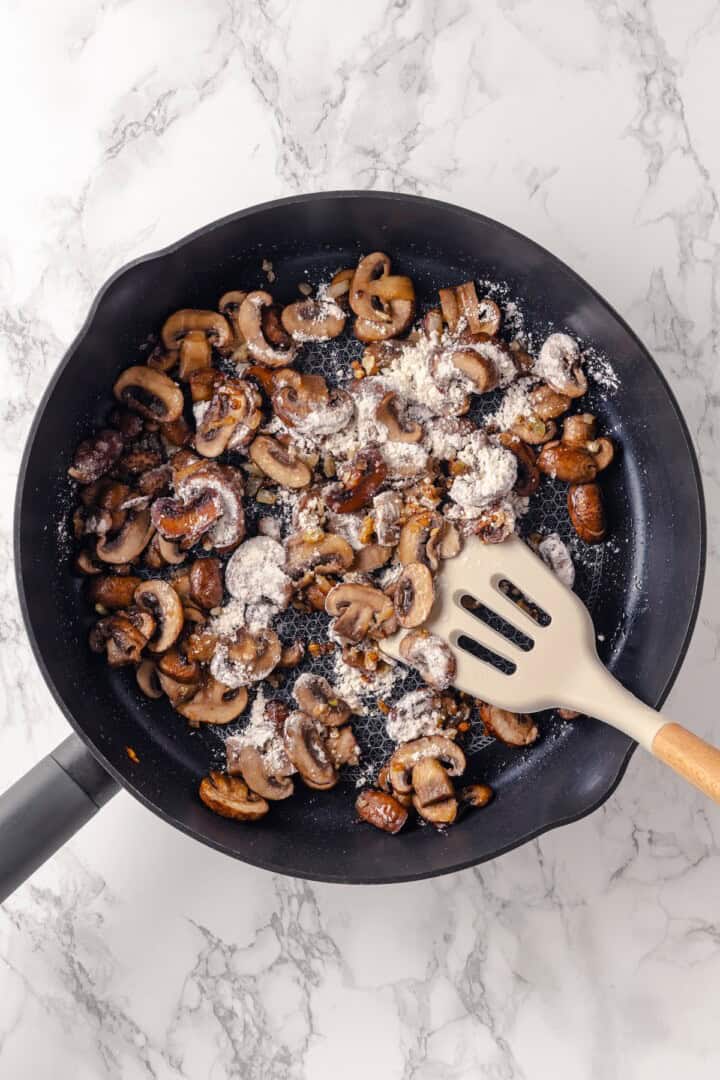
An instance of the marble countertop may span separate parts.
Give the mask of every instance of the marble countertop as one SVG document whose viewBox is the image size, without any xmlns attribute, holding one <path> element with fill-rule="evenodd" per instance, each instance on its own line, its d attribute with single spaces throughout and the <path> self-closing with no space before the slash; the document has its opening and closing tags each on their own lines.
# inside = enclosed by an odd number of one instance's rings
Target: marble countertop
<svg viewBox="0 0 720 1080">
<path fill-rule="evenodd" d="M 22 445 L 37 401 L 102 282 L 124 262 L 243 205 L 301 191 L 361 186 L 444 197 L 514 225 L 568 261 L 621 312 L 652 350 L 680 401 L 698 447 L 708 502 L 711 552 L 704 601 L 692 646 L 666 709 L 707 736 L 716 728 L 720 619 L 710 599 L 720 590 L 720 364 L 720 142 L 717 131 L 720 8 L 716 0 L 581 0 L 577 2 L 369 0 L 359 7 L 267 0 L 94 0 L 5 5 L 0 100 L 4 101 L 0 283 L 2 548 L 0 654 L 0 787 L 10 783 L 68 732 L 32 660 L 19 615 L 11 567 L 10 507 Z M 720 813 L 639 752 L 618 791 L 597 813 L 478 869 L 417 885 L 356 889 L 282 879 L 235 863 L 171 830 L 123 792 L 0 910 L 0 1076 L 18 1080 L 73 1076 L 73 1080 L 202 1078 L 448 1080 L 536 1078 L 715 1078 L 718 1071 L 717 999 L 720 992 Z"/>
</svg>

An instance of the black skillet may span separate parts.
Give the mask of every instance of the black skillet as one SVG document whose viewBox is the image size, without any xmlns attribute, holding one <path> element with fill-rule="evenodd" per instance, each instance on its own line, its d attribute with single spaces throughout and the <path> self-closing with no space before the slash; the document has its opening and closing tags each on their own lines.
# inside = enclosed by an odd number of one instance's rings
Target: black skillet
<svg viewBox="0 0 720 1080">
<path fill-rule="evenodd" d="M 166 704 L 142 700 L 128 672 L 113 672 L 86 648 L 90 617 L 60 537 L 69 507 L 66 473 L 75 445 L 103 420 L 110 402 L 110 389 L 120 370 L 134 362 L 146 338 L 178 307 L 212 308 L 225 290 L 266 286 L 261 260 L 271 259 L 277 278 L 272 290 L 281 301 L 296 298 L 298 281 L 318 282 L 373 249 L 390 252 L 395 272 L 412 275 L 422 304 L 430 304 L 438 287 L 473 278 L 504 282 L 525 309 L 529 328 L 539 335 L 550 325 L 568 331 L 610 358 L 622 384 L 615 394 L 593 388 L 588 402 L 622 449 L 605 484 L 613 540 L 579 559 L 578 590 L 592 607 L 604 661 L 641 700 L 658 707 L 668 693 L 687 648 L 696 615 L 704 570 L 705 528 L 701 481 L 687 428 L 662 374 L 634 333 L 595 291 L 549 252 L 505 226 L 477 214 L 433 200 L 386 193 L 342 192 L 284 199 L 237 213 L 119 271 L 104 288 L 46 392 L 31 430 L 20 473 L 15 517 L 15 557 L 22 610 L 38 664 L 75 733 L 0 799 L 0 900 L 52 853 L 122 785 L 167 822 L 219 850 L 272 871 L 330 882 L 377 883 L 419 879 L 480 863 L 599 806 L 616 786 L 635 745 L 626 736 L 591 720 L 562 725 L 548 716 L 542 720 L 543 739 L 528 752 L 512 751 L 475 739 L 469 772 L 493 784 L 496 800 L 443 834 L 419 826 L 393 838 L 353 821 L 354 785 L 344 783 L 329 793 L 300 792 L 255 825 L 237 824 L 211 814 L 197 799 L 198 780 L 218 757 L 219 740 L 212 732 L 190 732 Z M 558 527 L 569 536 L 561 493 L 549 484 L 529 526 Z M 381 728 L 369 721 L 360 733 L 371 758 L 385 752 Z M 328 363 L 328 352 L 310 360 L 317 369 Z M 352 345 L 339 346 L 345 362 Z"/>
</svg>

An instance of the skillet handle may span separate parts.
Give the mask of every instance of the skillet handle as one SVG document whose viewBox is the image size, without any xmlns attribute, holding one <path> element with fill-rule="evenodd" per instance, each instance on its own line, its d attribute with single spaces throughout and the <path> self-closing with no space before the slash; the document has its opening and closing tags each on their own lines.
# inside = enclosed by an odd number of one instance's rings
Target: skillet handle
<svg viewBox="0 0 720 1080">
<path fill-rule="evenodd" d="M 95 814 L 118 790 L 118 784 L 102 767 L 78 736 L 72 734 L 0 796 L 0 903 L 6 898 Z"/>
</svg>

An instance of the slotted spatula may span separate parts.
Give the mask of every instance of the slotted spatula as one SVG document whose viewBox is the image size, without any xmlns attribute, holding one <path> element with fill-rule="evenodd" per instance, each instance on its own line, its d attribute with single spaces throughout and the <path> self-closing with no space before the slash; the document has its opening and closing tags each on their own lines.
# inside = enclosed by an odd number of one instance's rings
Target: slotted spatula
<svg viewBox="0 0 720 1080">
<path fill-rule="evenodd" d="M 641 702 L 608 672 L 597 655 L 593 622 L 583 603 L 519 537 L 513 537 L 500 544 L 485 544 L 471 537 L 460 555 L 444 563 L 436 581 L 436 599 L 425 628 L 444 639 L 452 649 L 458 666 L 453 683 L 458 689 L 509 711 L 529 713 L 560 706 L 593 716 L 621 730 L 711 798 L 720 804 L 720 750 Z M 462 604 L 469 597 L 500 617 L 493 628 Z M 398 649 L 406 630 L 379 642 L 383 652 L 404 663 Z M 467 650 L 468 639 L 506 663 L 500 671 L 491 658 L 483 659 Z M 508 582 L 533 603 L 522 608 L 506 593 Z M 550 617 L 546 625 L 541 625 L 531 613 L 534 604 Z M 524 648 L 505 635 L 513 628 L 525 637 Z"/>
</svg>

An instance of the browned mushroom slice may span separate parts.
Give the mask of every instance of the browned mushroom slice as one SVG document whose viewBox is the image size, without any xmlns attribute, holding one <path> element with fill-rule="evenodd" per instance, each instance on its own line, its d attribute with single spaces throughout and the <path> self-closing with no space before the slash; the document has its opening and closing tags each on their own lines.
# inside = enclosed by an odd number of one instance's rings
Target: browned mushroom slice
<svg viewBox="0 0 720 1080">
<path fill-rule="evenodd" d="M 464 787 L 458 793 L 461 804 L 467 807 L 480 808 L 486 806 L 491 800 L 493 796 L 493 791 L 491 787 L 485 784 L 475 783 Z"/>
<path fill-rule="evenodd" d="M 371 586 L 354 583 L 343 583 L 332 588 L 325 599 L 325 611 L 335 618 L 334 633 L 350 642 L 360 642 L 372 628 L 382 630 L 383 624 L 388 624 L 393 615 L 393 602 L 379 590 Z"/>
<path fill-rule="evenodd" d="M 412 796 L 412 804 L 420 816 L 429 823 L 440 829 L 452 824 L 456 821 L 458 812 L 458 804 L 457 799 L 453 797 L 422 807 L 416 795 Z"/>
<path fill-rule="evenodd" d="M 478 394 L 484 394 L 496 388 L 498 384 L 498 370 L 491 357 L 481 354 L 470 346 L 459 343 L 440 353 L 433 360 L 432 367 L 433 373 L 442 387 L 447 380 L 446 370 L 448 359 L 454 369 L 466 377 L 472 384 L 472 390 Z"/>
<path fill-rule="evenodd" d="M 331 789 L 337 782 L 337 772 L 326 750 L 323 724 L 301 711 L 293 711 L 287 718 L 284 727 L 284 744 L 288 756 L 307 786 L 320 790 Z"/>
<path fill-rule="evenodd" d="M 150 540 L 154 531 L 150 519 L 150 511 L 145 509 L 130 511 L 124 524 L 118 533 L 113 536 L 107 534 L 99 537 L 95 551 L 97 558 L 103 562 L 115 565 L 120 565 L 133 562 L 142 552 Z"/>
<path fill-rule="evenodd" d="M 278 776 L 268 771 L 267 764 L 260 750 L 255 747 L 247 745 L 241 748 L 235 758 L 234 766 L 252 791 L 258 795 L 270 801 L 284 800 L 293 794 L 294 788 L 293 780 L 288 776 Z"/>
<path fill-rule="evenodd" d="M 220 562 L 216 557 L 196 559 L 190 567 L 190 596 L 200 607 L 208 611 L 220 605 L 223 597 L 223 580 Z"/>
<path fill-rule="evenodd" d="M 279 637 L 272 629 L 258 629 L 253 633 L 243 628 L 238 630 L 234 641 L 230 643 L 223 643 L 216 651 L 210 665 L 211 672 L 217 678 L 221 678 L 226 685 L 235 687 L 246 686 L 266 678 L 279 664 L 282 649 Z"/>
<path fill-rule="evenodd" d="M 179 542 L 181 550 L 186 550 L 193 546 L 200 538 L 212 528 L 222 515 L 222 503 L 220 497 L 213 491 L 207 490 L 201 492 L 193 499 L 187 502 L 180 499 L 164 497 L 155 501 L 151 509 L 153 525 L 166 540 Z"/>
<path fill-rule="evenodd" d="M 552 421 L 544 420 L 535 415 L 526 416 L 521 414 L 512 424 L 510 431 L 513 435 L 530 445 L 541 445 L 555 439 L 557 432 L 557 425 Z"/>
<path fill-rule="evenodd" d="M 408 794 L 412 791 L 411 772 L 418 763 L 429 757 L 436 758 L 445 765 L 450 776 L 461 776 L 466 767 L 466 758 L 461 748 L 448 738 L 440 735 L 432 735 L 423 737 L 401 745 L 392 756 L 388 764 L 389 779 L 394 791 L 401 794 Z"/>
<path fill-rule="evenodd" d="M 245 534 L 245 516 L 243 503 L 244 485 L 241 470 L 228 465 L 221 465 L 216 462 L 203 462 L 199 467 L 195 465 L 189 467 L 186 475 L 176 478 L 176 491 L 183 500 L 190 502 L 202 495 L 212 494 L 219 502 L 222 514 L 213 522 L 204 542 L 206 546 L 211 546 L 220 554 L 231 552 L 240 544 Z M 184 541 L 183 546 L 189 546 Z"/>
<path fill-rule="evenodd" d="M 187 703 L 198 693 L 201 688 L 201 683 L 191 684 L 184 684 L 165 674 L 156 667 L 156 671 L 157 679 L 163 691 L 167 696 L 172 706 L 177 710 L 179 706 Z M 190 726 L 199 726 L 196 722 Z"/>
<path fill-rule="evenodd" d="M 137 482 L 140 493 L 153 499 L 163 494 L 168 490 L 172 480 L 172 468 L 167 464 L 162 464 L 145 472 L 139 477 Z"/>
<path fill-rule="evenodd" d="M 514 489 L 517 494 L 524 497 L 533 495 L 537 490 L 540 484 L 540 472 L 537 465 L 535 454 L 531 448 L 516 435 L 508 432 L 501 432 L 497 437 L 499 443 L 514 454 L 517 460 L 517 478 Z"/>
<path fill-rule="evenodd" d="M 326 749 L 336 769 L 340 769 L 344 764 L 353 766 L 359 764 L 361 756 L 361 751 L 351 726 L 349 724 L 342 727 L 329 729 L 326 739 Z"/>
<path fill-rule="evenodd" d="M 247 690 L 243 687 L 231 688 L 209 676 L 204 685 L 197 690 L 189 701 L 175 705 L 178 712 L 187 719 L 191 725 L 197 726 L 201 723 L 224 725 L 237 718 L 246 708 L 248 697 Z"/>
<path fill-rule="evenodd" d="M 580 397 L 587 391 L 587 379 L 583 371 L 580 350 L 576 341 L 565 333 L 554 333 L 549 336 L 542 345 L 538 359 L 535 366 L 535 370 L 553 390 L 570 398 Z"/>
<path fill-rule="evenodd" d="M 189 684 L 198 684 L 202 675 L 199 662 L 189 659 L 181 647 L 174 645 L 167 650 L 159 659 L 157 665 L 158 671 L 180 683 Z"/>
<path fill-rule="evenodd" d="M 355 805 L 359 818 L 375 827 L 391 834 L 397 834 L 406 823 L 408 815 L 407 811 L 393 795 L 372 789 L 365 789 L 358 795 Z"/>
<path fill-rule="evenodd" d="M 311 571 L 328 574 L 339 573 L 350 569 L 354 560 L 354 553 L 349 543 L 341 537 L 331 533 L 323 533 L 318 540 L 306 540 L 304 534 L 300 533 L 290 537 L 286 544 L 286 570 L 294 578 Z"/>
<path fill-rule="evenodd" d="M 218 303 L 218 309 L 227 320 L 232 330 L 232 340 L 229 347 L 224 351 L 241 350 L 245 339 L 239 327 L 239 313 L 241 305 L 247 296 L 246 292 L 238 290 L 231 290 L 223 294 Z"/>
<path fill-rule="evenodd" d="M 195 446 L 199 453 L 208 458 L 218 457 L 225 449 L 240 449 L 252 439 L 262 419 L 260 395 L 253 385 L 243 380 L 227 378 L 215 390 L 212 397 L 204 408 L 196 429 Z"/>
<path fill-rule="evenodd" d="M 333 300 L 343 307 L 343 309 L 347 309 L 348 305 L 349 291 L 355 272 L 354 268 L 346 268 L 335 273 L 325 291 L 325 295 L 331 300 Z"/>
<path fill-rule="evenodd" d="M 160 532 L 156 532 L 145 551 L 144 561 L 150 569 L 160 569 L 169 565 L 180 565 L 187 557 L 186 552 L 180 549 L 178 542 L 165 539 Z"/>
<path fill-rule="evenodd" d="M 98 621 L 91 631 L 89 641 L 91 651 L 98 653 L 105 652 L 109 666 L 115 668 L 140 662 L 142 651 L 147 642 L 147 636 L 127 612 L 117 612 Z"/>
<path fill-rule="evenodd" d="M 350 706 L 340 698 L 326 678 L 310 673 L 303 673 L 295 682 L 292 692 L 300 710 L 321 721 L 325 726 L 336 727 L 345 723 L 351 714 Z"/>
<path fill-rule="evenodd" d="M 413 630 L 402 638 L 399 649 L 401 657 L 418 671 L 425 683 L 439 690 L 445 690 L 451 685 L 456 673 L 456 662 L 454 654 L 447 643 L 437 635 L 424 630 Z"/>
<path fill-rule="evenodd" d="M 151 699 L 156 700 L 162 697 L 163 691 L 158 679 L 156 666 L 154 661 L 148 659 L 141 662 L 136 670 L 136 679 L 138 686 L 144 695 Z"/>
<path fill-rule="evenodd" d="M 422 425 L 417 422 L 406 423 L 402 416 L 398 402 L 398 395 L 391 391 L 384 395 L 377 406 L 375 415 L 378 421 L 383 424 L 387 431 L 389 442 L 416 443 L 422 439 L 423 433 Z"/>
<path fill-rule="evenodd" d="M 597 421 L 594 415 L 586 413 L 567 417 L 563 425 L 561 445 L 574 449 L 584 451 L 592 455 L 598 472 L 604 470 L 612 461 L 614 457 L 614 447 L 612 441 L 605 437 L 597 438 Z"/>
<path fill-rule="evenodd" d="M 368 504 L 387 478 L 387 467 L 379 451 L 372 446 L 357 454 L 353 461 L 350 469 L 344 478 L 342 486 L 335 490 L 327 490 L 325 500 L 328 507 L 335 513 L 353 513 Z"/>
<path fill-rule="evenodd" d="M 104 609 L 115 610 L 129 607 L 132 603 L 135 590 L 141 583 L 141 579 L 135 576 L 129 576 L 103 575 L 94 577 L 88 584 L 88 597 L 91 603 L 101 605 Z"/>
<path fill-rule="evenodd" d="M 161 335 L 166 351 L 179 353 L 179 378 L 186 381 L 193 371 L 210 367 L 212 359 L 212 345 L 223 351 L 228 345 L 232 337 L 231 329 L 226 319 L 217 312 L 201 310 L 185 309 L 176 312 L 168 318 L 163 326 Z"/>
<path fill-rule="evenodd" d="M 137 365 L 126 369 L 117 380 L 113 389 L 115 397 L 129 408 L 149 419 L 165 423 L 176 421 L 182 414 L 184 402 L 182 391 L 176 383 L 163 373 L 148 367 Z"/>
<path fill-rule="evenodd" d="M 392 546 L 377 544 L 369 544 L 360 549 L 356 554 L 355 563 L 355 568 L 361 573 L 370 573 L 386 565 L 392 556 L 394 550 Z"/>
<path fill-rule="evenodd" d="M 199 794 L 202 801 L 210 810 L 221 816 L 241 821 L 257 821 L 269 811 L 269 804 L 265 799 L 251 791 L 243 780 L 238 777 L 231 777 L 216 771 L 211 771 L 209 775 L 202 780 L 199 789 Z"/>
<path fill-rule="evenodd" d="M 537 458 L 537 468 L 543 473 L 555 479 L 571 483 L 588 483 L 594 480 L 598 471 L 597 463 L 591 453 L 587 449 L 570 447 L 558 442 L 545 444 Z"/>
<path fill-rule="evenodd" d="M 518 714 L 484 703 L 480 707 L 480 716 L 487 732 L 494 736 L 507 745 L 519 747 L 530 745 L 536 741 L 539 733 L 537 726 L 531 716 L 526 714 Z"/>
<path fill-rule="evenodd" d="M 440 515 L 429 511 L 423 511 L 412 516 L 403 526 L 400 535 L 398 550 L 398 557 L 403 564 L 422 563 L 428 566 L 434 571 L 438 570 L 439 562 L 439 554 L 438 546 L 441 541 L 443 529 L 443 520 Z"/>
<path fill-rule="evenodd" d="M 361 259 L 356 269 L 350 286 L 349 301 L 353 312 L 360 318 L 371 322 L 386 323 L 394 321 L 394 305 L 401 303 L 414 303 L 415 293 L 412 281 L 409 277 L 390 274 L 390 258 L 381 252 L 375 252 Z"/>
<path fill-rule="evenodd" d="M 434 588 L 432 574 L 427 566 L 419 562 L 414 562 L 406 565 L 396 583 L 394 589 L 394 598 L 395 612 L 400 626 L 409 629 L 419 626 L 429 617 L 434 601 Z"/>
<path fill-rule="evenodd" d="M 599 485 L 595 483 L 573 484 L 568 488 L 567 502 L 570 519 L 577 534 L 585 543 L 592 544 L 601 542 L 606 537 L 606 524 L 601 492 Z"/>
<path fill-rule="evenodd" d="M 283 327 L 289 335 L 299 342 L 310 340 L 326 341 L 336 337 L 343 332 L 346 319 L 345 315 L 336 303 L 307 298 L 286 306 L 282 312 L 281 319 Z"/>
<path fill-rule="evenodd" d="M 97 563 L 91 553 L 85 550 L 81 550 L 78 554 L 75 560 L 74 567 L 76 571 L 84 575 L 96 575 L 102 573 L 103 567 Z"/>
<path fill-rule="evenodd" d="M 261 290 L 248 293 L 239 310 L 236 326 L 246 342 L 250 356 L 259 363 L 271 368 L 287 366 L 293 362 L 298 346 L 280 329 L 288 344 L 273 344 L 268 336 L 268 323 L 263 324 L 263 311 L 272 307 L 273 301 L 271 294 Z"/>
<path fill-rule="evenodd" d="M 425 757 L 412 768 L 411 782 L 415 798 L 414 802 L 420 813 L 425 808 L 431 805 L 454 797 L 454 787 L 448 773 L 439 761 L 433 757 Z"/>
<path fill-rule="evenodd" d="M 307 486 L 312 478 L 312 471 L 298 456 L 295 451 L 285 447 L 270 436 L 257 436 L 252 443 L 249 452 L 251 460 L 270 478 L 284 487 L 295 489 Z"/>
<path fill-rule="evenodd" d="M 301 425 L 310 416 L 328 403 L 329 393 L 326 381 L 322 376 L 303 374 L 289 369 L 277 372 L 273 385 L 272 401 L 273 409 L 283 422 L 292 427 Z"/>
<path fill-rule="evenodd" d="M 549 420 L 556 419 L 568 410 L 571 404 L 571 399 L 568 395 L 560 393 L 545 383 L 530 391 L 529 398 L 534 414 L 542 420 Z"/>
<path fill-rule="evenodd" d="M 73 464 L 67 471 L 69 476 L 80 483 L 86 485 L 94 482 L 107 473 L 123 452 L 124 440 L 122 435 L 119 431 L 111 429 L 103 429 L 95 435 L 79 444 L 74 455 Z"/>
<path fill-rule="evenodd" d="M 148 642 L 148 648 L 151 652 L 160 653 L 168 649 L 175 641 L 182 630 L 184 619 L 182 604 L 178 595 L 171 585 L 160 579 L 156 579 L 144 582 L 136 588 L 134 595 L 135 602 L 140 609 L 150 613 L 156 621 L 157 627 L 154 637 Z"/>
<path fill-rule="evenodd" d="M 396 300 L 391 303 L 392 313 L 392 319 L 388 322 L 384 322 L 357 317 L 353 330 L 356 338 L 360 341 L 366 343 L 380 342 L 405 332 L 412 322 L 415 311 L 415 305 L 413 301 L 405 300 Z"/>
</svg>

